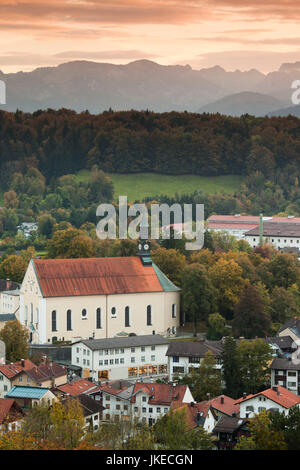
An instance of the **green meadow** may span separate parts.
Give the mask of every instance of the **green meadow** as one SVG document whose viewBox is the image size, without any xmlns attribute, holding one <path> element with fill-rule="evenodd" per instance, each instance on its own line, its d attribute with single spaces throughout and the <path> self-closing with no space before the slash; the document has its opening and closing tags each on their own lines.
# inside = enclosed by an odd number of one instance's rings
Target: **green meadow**
<svg viewBox="0 0 300 470">
<path fill-rule="evenodd" d="M 167 175 L 151 173 L 138 173 L 134 174 L 108 174 L 112 180 L 114 185 L 114 193 L 115 199 L 122 195 L 127 195 L 130 202 L 141 200 L 146 197 L 154 197 L 160 195 L 174 196 L 175 193 L 182 194 L 190 194 L 197 190 L 201 190 L 205 193 L 210 193 L 210 194 L 223 192 L 231 194 L 238 190 L 242 182 L 242 177 L 234 175 L 217 176 L 213 177 L 207 177 L 196 175 Z M 78 180 L 83 181 L 89 178 L 89 170 L 82 170 L 75 176 Z"/>
</svg>

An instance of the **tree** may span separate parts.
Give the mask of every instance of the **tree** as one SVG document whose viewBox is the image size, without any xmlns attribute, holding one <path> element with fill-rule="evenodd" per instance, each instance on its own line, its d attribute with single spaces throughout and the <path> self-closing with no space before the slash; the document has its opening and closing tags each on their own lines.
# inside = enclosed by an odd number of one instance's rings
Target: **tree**
<svg viewBox="0 0 300 470">
<path fill-rule="evenodd" d="M 203 266 L 197 263 L 193 263 L 185 268 L 182 273 L 183 308 L 185 312 L 194 323 L 194 336 L 197 336 L 197 323 L 201 320 L 207 321 L 208 315 L 214 311 L 215 311 L 215 305 L 216 289 L 213 287 L 206 270 Z"/>
<path fill-rule="evenodd" d="M 0 339 L 5 343 L 6 349 L 6 360 L 9 362 L 15 362 L 24 359 L 28 358 L 28 354 L 29 346 L 28 347 L 29 334 L 27 329 L 17 319 L 7 322 L 4 327 L 0 332 Z"/>
<path fill-rule="evenodd" d="M 55 232 L 51 240 L 49 240 L 47 248 L 47 256 L 50 258 L 85 258 L 93 256 L 94 252 L 92 239 L 83 232 L 77 229 L 71 228 L 64 230 L 59 230 Z"/>
<path fill-rule="evenodd" d="M 241 335 L 247 338 L 252 338 L 258 336 L 266 336 L 270 327 L 270 319 L 268 314 L 265 310 L 262 300 L 259 295 L 258 290 L 255 286 L 249 284 L 244 291 L 240 298 L 240 300 L 236 306 L 234 311 L 233 328 L 237 335 Z"/>
<path fill-rule="evenodd" d="M 0 264 L 0 277 L 3 279 L 9 279 L 19 283 L 21 283 L 25 274 L 28 264 L 25 259 L 21 256 L 15 255 L 8 255 Z"/>
<path fill-rule="evenodd" d="M 212 352 L 208 351 L 205 356 L 201 361 L 199 368 L 194 368 L 185 376 L 181 379 L 175 380 L 180 384 L 184 384 L 188 385 L 195 400 L 198 402 L 206 399 L 208 393 L 213 397 L 219 396 L 221 393 L 221 375 L 220 370 L 216 368 L 217 364 Z"/>
<path fill-rule="evenodd" d="M 214 265 L 209 268 L 209 274 L 213 285 L 217 290 L 218 311 L 222 314 L 230 317 L 242 291 L 244 289 L 247 282 L 242 276 L 242 268 L 232 259 L 227 260 L 222 256 Z"/>
<path fill-rule="evenodd" d="M 181 276 L 184 269 L 186 265 L 186 260 L 185 256 L 175 249 L 168 249 L 161 247 L 152 252 L 152 258 L 154 262 L 165 275 L 176 285 L 180 287 L 182 281 Z"/>
<path fill-rule="evenodd" d="M 238 353 L 237 348 L 236 342 L 234 338 L 230 336 L 225 338 L 223 351 L 222 354 L 222 373 L 223 379 L 225 383 L 225 394 L 233 398 L 237 398 L 241 396 L 244 390 L 243 389 L 242 379 L 240 371 L 240 357 Z"/>
<path fill-rule="evenodd" d="M 277 411 L 270 414 L 270 418 L 272 425 L 272 430 L 282 432 L 287 446 L 288 450 L 300 450 L 300 408 L 295 406 L 291 408 L 286 416 L 284 413 Z"/>
<path fill-rule="evenodd" d="M 207 334 L 207 339 L 212 340 L 219 340 L 225 335 L 228 330 L 228 327 L 226 327 L 226 321 L 224 317 L 223 317 L 218 313 L 213 313 L 215 314 L 210 314 L 208 317 L 208 324 L 209 326 Z"/>
<path fill-rule="evenodd" d="M 157 421 L 154 427 L 155 440 L 157 441 L 157 446 L 159 449 L 176 450 L 212 450 L 213 444 L 207 432 L 202 429 L 191 430 L 188 424 L 185 408 L 174 410 L 171 408 L 169 412 Z"/>
<path fill-rule="evenodd" d="M 264 410 L 250 419 L 248 425 L 250 433 L 250 437 L 242 436 L 235 448 L 235 450 L 287 450 L 287 446 L 284 437 L 284 433 L 281 431 L 277 431 L 272 429 L 272 422 L 270 418 L 270 414 Z"/>
<path fill-rule="evenodd" d="M 240 341 L 237 347 L 237 351 L 239 364 L 239 370 L 242 381 L 243 392 L 249 393 L 257 393 L 262 390 L 265 385 L 269 383 L 270 373 L 269 366 L 273 358 L 272 355 L 272 351 L 268 343 L 261 339 L 256 339 L 254 340 L 244 340 Z"/>
<path fill-rule="evenodd" d="M 286 289 L 299 280 L 299 263 L 293 254 L 279 253 L 270 261 L 269 265 L 269 269 L 273 276 L 273 286 L 282 287 Z"/>
<path fill-rule="evenodd" d="M 287 319 L 295 316 L 299 311 L 297 308 L 293 294 L 289 291 L 283 287 L 275 286 L 272 292 L 270 306 L 270 311 L 271 317 L 273 322 L 283 324 Z"/>
<path fill-rule="evenodd" d="M 61 446 L 70 450 L 76 448 L 80 443 L 85 433 L 85 419 L 83 414 L 83 410 L 78 399 L 68 398 L 64 403 L 60 402 L 55 402 L 52 406 L 50 413 L 51 429 L 52 439 L 57 442 Z"/>
<path fill-rule="evenodd" d="M 49 214 L 44 214 L 37 218 L 38 225 L 38 229 L 40 234 L 45 236 L 49 239 L 51 237 L 53 232 L 53 228 L 56 222 L 56 220 Z"/>
<path fill-rule="evenodd" d="M 7 191 L 9 192 L 4 193 L 4 207 L 8 208 L 9 209 L 15 209 L 18 207 L 19 203 L 19 201 L 16 192 L 13 190 Z"/>
</svg>

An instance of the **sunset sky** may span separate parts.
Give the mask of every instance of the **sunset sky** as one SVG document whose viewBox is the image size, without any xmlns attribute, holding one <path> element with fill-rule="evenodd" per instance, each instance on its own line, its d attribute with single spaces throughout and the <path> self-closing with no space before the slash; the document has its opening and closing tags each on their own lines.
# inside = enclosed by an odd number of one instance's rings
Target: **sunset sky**
<svg viewBox="0 0 300 470">
<path fill-rule="evenodd" d="M 28 71 L 41 66 L 55 65 L 72 60 L 81 59 L 123 64 L 138 59 L 150 59 L 162 64 L 189 64 L 196 69 L 216 65 L 220 65 L 228 70 L 256 68 L 264 72 L 276 69 L 284 62 L 300 61 L 300 2 L 292 0 L 159 0 L 37 0 L 0 0 L 0 69 L 4 72 Z"/>
</svg>

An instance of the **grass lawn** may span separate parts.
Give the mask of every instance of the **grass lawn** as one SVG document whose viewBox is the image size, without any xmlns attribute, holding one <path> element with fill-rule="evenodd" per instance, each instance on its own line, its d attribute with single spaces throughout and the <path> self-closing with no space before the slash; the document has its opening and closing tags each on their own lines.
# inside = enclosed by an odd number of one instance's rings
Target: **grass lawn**
<svg viewBox="0 0 300 470">
<path fill-rule="evenodd" d="M 169 196 L 174 196 L 176 192 L 179 194 L 190 194 L 197 190 L 201 190 L 205 193 L 218 193 L 223 192 L 231 194 L 238 190 L 242 181 L 242 176 L 231 175 L 211 177 L 205 177 L 197 175 L 176 175 L 178 176 L 147 173 L 138 173 L 136 174 L 108 174 L 114 183 L 114 193 L 115 199 L 122 195 L 127 195 L 130 202 L 141 200 L 145 197 L 154 197 L 161 194 Z M 89 176 L 89 170 L 83 170 L 76 174 L 77 181 L 86 181 Z"/>
</svg>

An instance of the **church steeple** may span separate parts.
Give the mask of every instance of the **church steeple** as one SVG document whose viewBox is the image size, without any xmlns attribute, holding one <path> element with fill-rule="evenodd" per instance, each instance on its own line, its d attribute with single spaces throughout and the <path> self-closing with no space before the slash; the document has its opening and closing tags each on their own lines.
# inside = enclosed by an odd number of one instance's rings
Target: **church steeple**
<svg viewBox="0 0 300 470">
<path fill-rule="evenodd" d="M 138 245 L 138 249 L 137 256 L 139 256 L 144 266 L 152 266 L 152 261 L 150 249 L 150 244 L 149 240 L 144 240 L 140 239 Z"/>
</svg>

